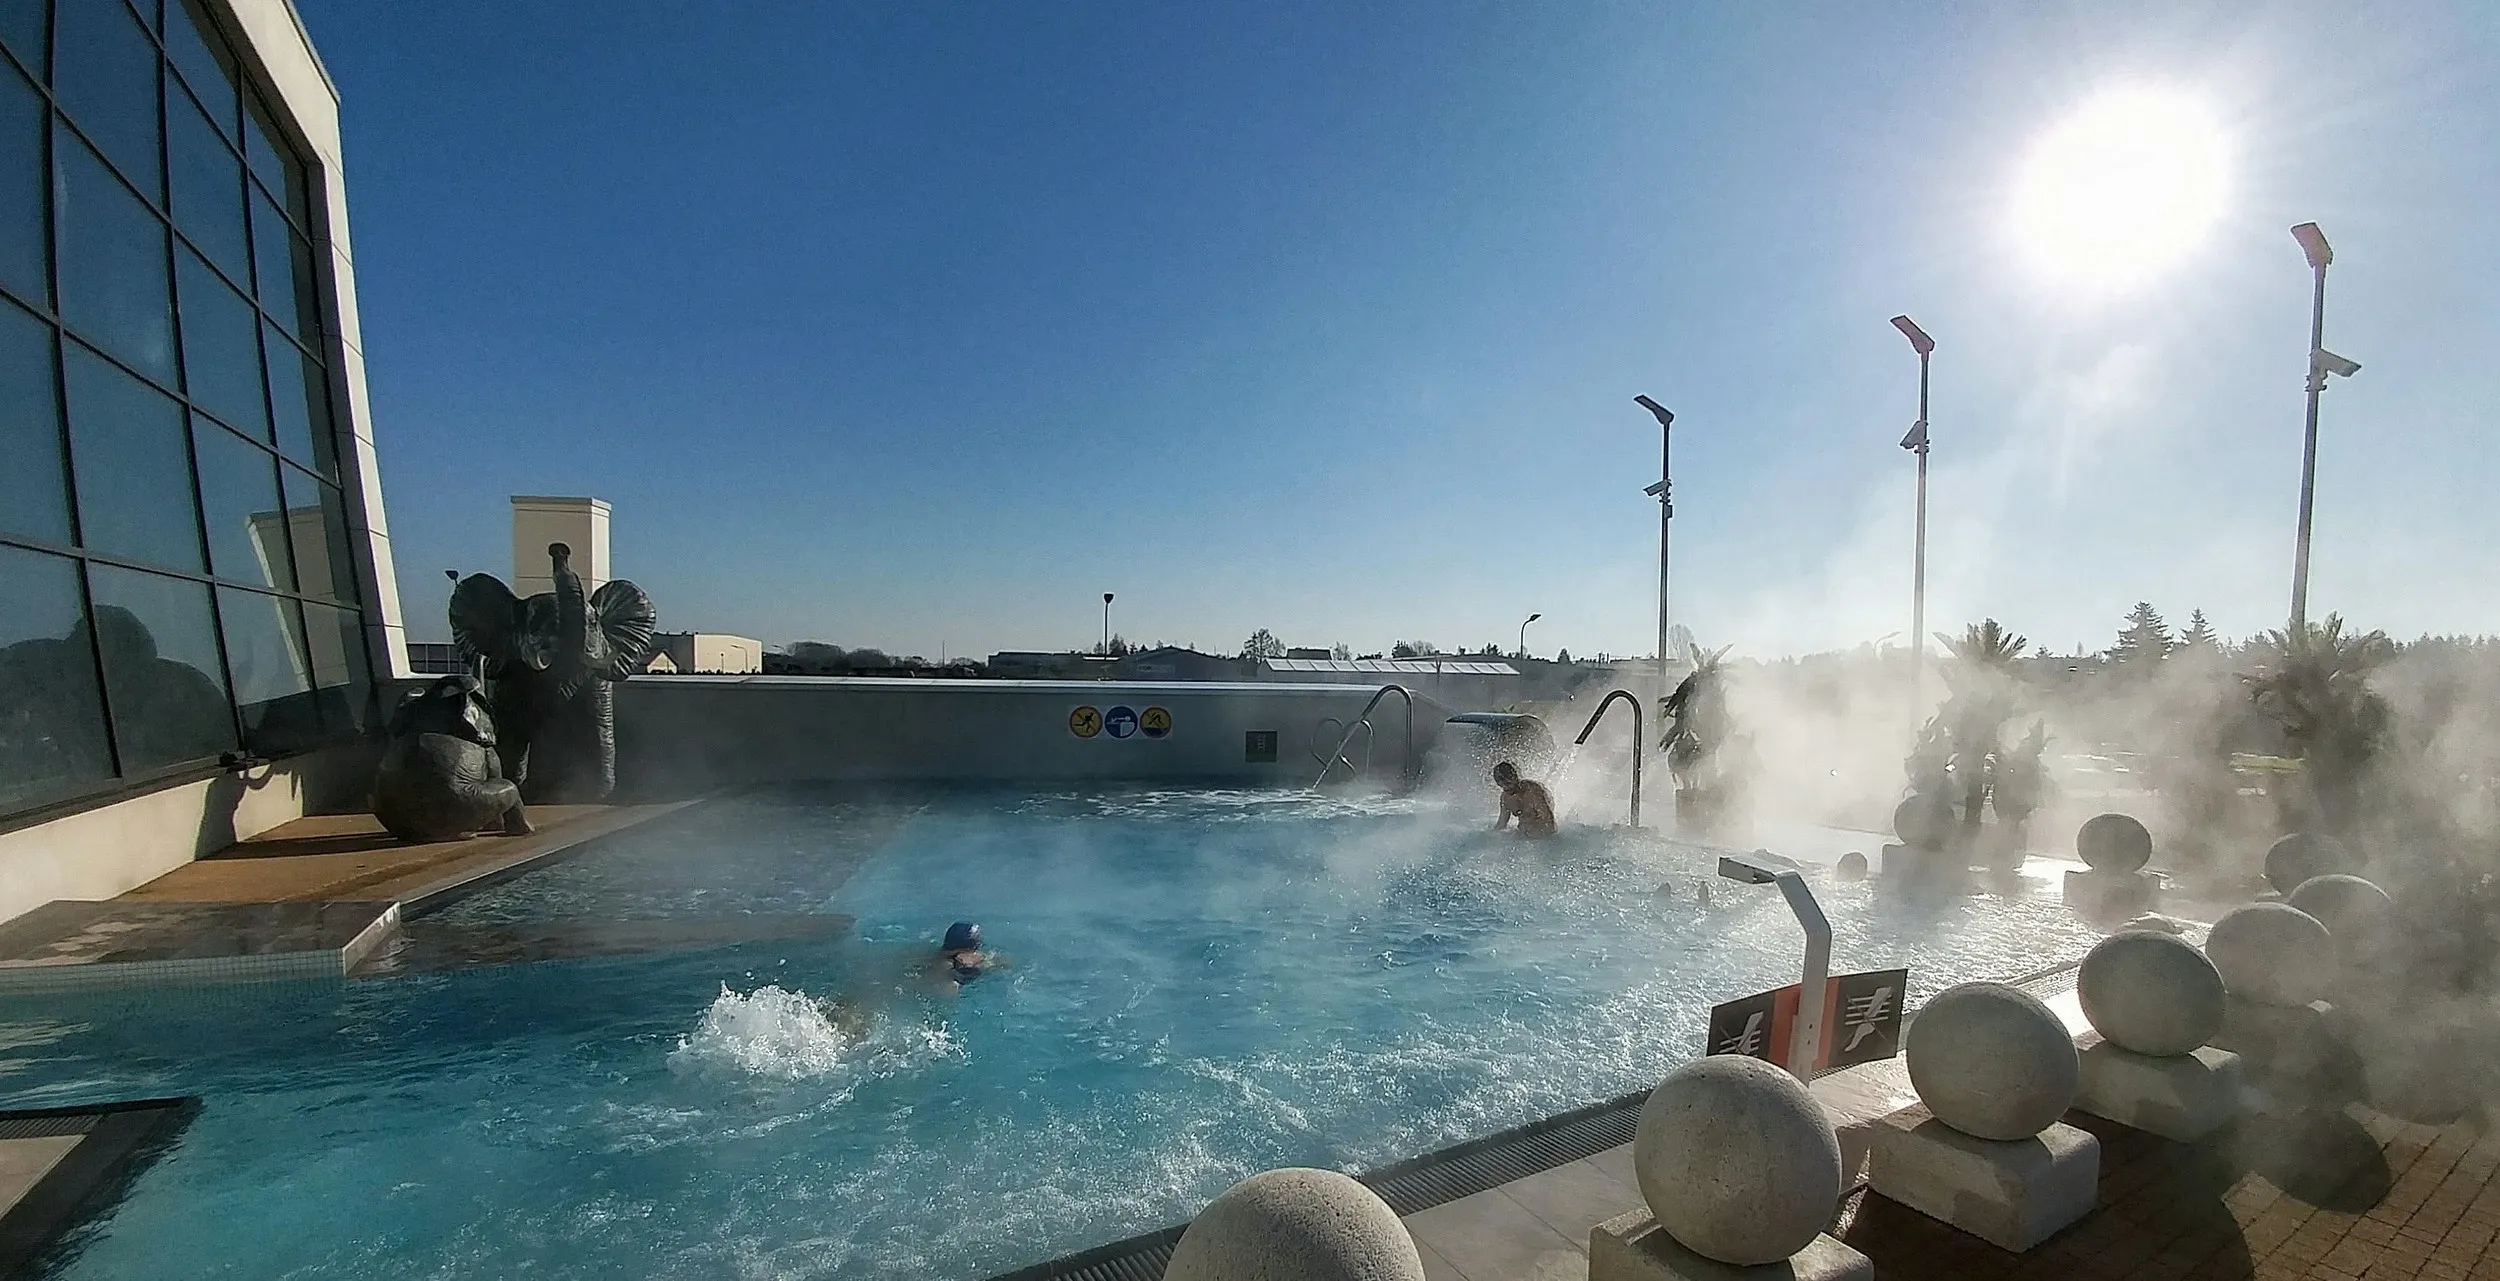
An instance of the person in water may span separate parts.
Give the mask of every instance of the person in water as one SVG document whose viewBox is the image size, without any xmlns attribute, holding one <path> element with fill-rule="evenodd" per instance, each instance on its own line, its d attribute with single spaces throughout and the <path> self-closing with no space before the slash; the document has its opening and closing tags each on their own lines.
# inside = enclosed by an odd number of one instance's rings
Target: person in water
<svg viewBox="0 0 2500 1281">
<path fill-rule="evenodd" d="M 1498 832 L 1517 820 L 1519 836 L 1531 838 L 1545 838 L 1555 834 L 1557 826 L 1550 794 L 1542 784 L 1522 777 L 1513 762 L 1503 761 L 1495 765 L 1491 775 L 1501 790 L 1501 811 L 1495 828 Z"/>
<path fill-rule="evenodd" d="M 1004 957 L 985 949 L 981 930 L 977 923 L 958 920 L 948 928 L 937 954 L 929 961 L 928 974 L 933 983 L 948 990 L 960 990 L 962 986 L 995 969 L 1004 967 Z"/>
</svg>

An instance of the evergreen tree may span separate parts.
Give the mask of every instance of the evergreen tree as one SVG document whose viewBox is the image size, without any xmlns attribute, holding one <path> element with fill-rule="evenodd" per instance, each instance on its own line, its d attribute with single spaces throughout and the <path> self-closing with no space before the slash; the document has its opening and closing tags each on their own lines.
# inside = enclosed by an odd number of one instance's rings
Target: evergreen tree
<svg viewBox="0 0 2500 1281">
<path fill-rule="evenodd" d="M 2148 602 L 2139 602 L 2130 612 L 2111 652 L 2112 659 L 2117 663 L 2147 665 L 2165 659 L 2176 645 L 2161 614 Z"/>
<path fill-rule="evenodd" d="M 2210 650 L 2218 647 L 2218 639 L 2200 608 L 2191 611 L 2190 625 L 2178 637 L 2177 648 L 2181 650 Z"/>
<path fill-rule="evenodd" d="M 1241 653 L 1242 657 L 1250 659 L 1272 658 L 1283 657 L 1287 647 L 1267 629 L 1259 628 L 1245 641 Z"/>
</svg>

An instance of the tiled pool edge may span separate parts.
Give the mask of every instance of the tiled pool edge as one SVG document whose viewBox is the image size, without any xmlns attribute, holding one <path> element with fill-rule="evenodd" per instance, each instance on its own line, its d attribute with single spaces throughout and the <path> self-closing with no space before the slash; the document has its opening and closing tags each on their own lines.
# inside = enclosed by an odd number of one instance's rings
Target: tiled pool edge
<svg viewBox="0 0 2500 1281">
<path fill-rule="evenodd" d="M 1355 1176 L 1403 1218 L 1554 1169 L 1631 1142 L 1647 1089 L 1530 1122 Z M 986 1281 L 1159 1281 L 1187 1222 L 1179 1223 L 994 1276 Z M 2003 981 L 2046 999 L 2071 990 L 2080 961 L 2050 967 Z M 1903 1026 L 1917 1014 L 1906 1012 Z"/>
<path fill-rule="evenodd" d="M 81 1134 L 80 1142 L 0 1216 L 0 1276 L 15 1276 L 49 1252 L 83 1222 L 117 1203 L 123 1190 L 158 1157 L 170 1150 L 199 1108 L 198 1098 L 143 1099 L 107 1104 L 0 1112 L 0 1131 Z"/>
</svg>

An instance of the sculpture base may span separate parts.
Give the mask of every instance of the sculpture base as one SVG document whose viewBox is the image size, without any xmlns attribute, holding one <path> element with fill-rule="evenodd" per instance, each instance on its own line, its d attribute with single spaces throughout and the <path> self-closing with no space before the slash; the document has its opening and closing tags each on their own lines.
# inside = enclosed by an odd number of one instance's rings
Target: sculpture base
<svg viewBox="0 0 2500 1281">
<path fill-rule="evenodd" d="M 2336 1009 L 2325 1000 L 2302 1005 L 2280 1005 L 2227 994 L 2223 1027 L 2213 1038 L 2212 1047 L 2231 1051 L 2244 1058 L 2246 1075 L 2271 1093 L 2304 1096 L 2320 1102 L 2350 1101 L 2360 1096 L 2359 1065 L 2338 1033 Z"/>
<path fill-rule="evenodd" d="M 2079 1041 L 2083 1085 L 2076 1106 L 2083 1111 L 2175 1141 L 2192 1142 L 2220 1128 L 2237 1114 L 2242 1082 L 2241 1060 L 2235 1053 L 2204 1046 L 2186 1055 L 2159 1057 L 2137 1054 L 2087 1033 Z"/>
<path fill-rule="evenodd" d="M 2022 1253 L 2086 1216 L 2095 1208 L 2099 1167 L 2099 1141 L 2088 1133 L 2060 1121 L 2030 1140 L 1992 1141 L 1966 1135 L 1935 1119 L 1923 1105 L 1913 1105 L 1874 1121 L 1869 1186 L 1875 1192 L 2006 1250 Z"/>
<path fill-rule="evenodd" d="M 2063 875 L 2063 897 L 2068 908 L 2087 919 L 2118 919 L 2131 918 L 2151 911 L 2157 902 L 2161 881 L 2158 875 L 2149 871 L 2115 873 L 2096 870 L 2070 871 Z"/>
<path fill-rule="evenodd" d="M 1800 1252 L 1783 1261 L 1755 1266 L 1740 1266 L 1707 1259 L 1678 1244 L 1644 1208 L 1601 1223 L 1590 1232 L 1588 1274 L 1590 1281 L 1874 1281 L 1872 1260 L 1827 1234 L 1820 1234 Z"/>
</svg>

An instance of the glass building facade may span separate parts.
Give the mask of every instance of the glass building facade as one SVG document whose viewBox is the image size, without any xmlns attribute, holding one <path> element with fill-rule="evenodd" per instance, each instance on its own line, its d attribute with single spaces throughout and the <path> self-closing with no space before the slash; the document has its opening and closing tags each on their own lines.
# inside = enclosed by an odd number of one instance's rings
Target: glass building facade
<svg viewBox="0 0 2500 1281">
<path fill-rule="evenodd" d="M 197 0 L 0 0 L 0 818 L 198 772 L 230 752 L 277 758 L 362 733 L 373 691 L 334 421 L 314 170 L 280 130 L 265 96 Z"/>
</svg>

